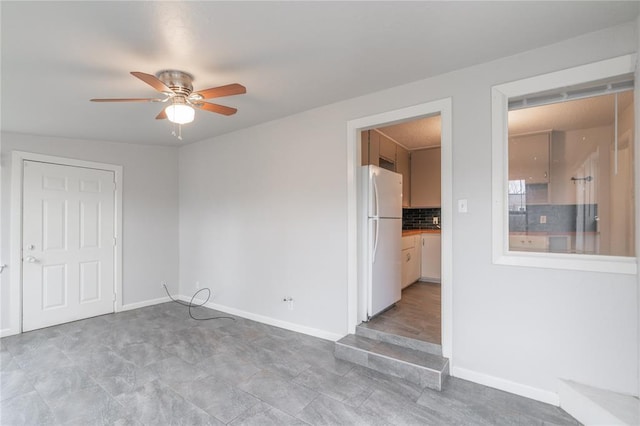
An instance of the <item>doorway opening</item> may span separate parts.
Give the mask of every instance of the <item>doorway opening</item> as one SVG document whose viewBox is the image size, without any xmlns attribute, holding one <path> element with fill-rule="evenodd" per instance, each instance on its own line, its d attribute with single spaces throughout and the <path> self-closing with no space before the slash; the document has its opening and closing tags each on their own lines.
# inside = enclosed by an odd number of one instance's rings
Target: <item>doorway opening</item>
<svg viewBox="0 0 640 426">
<path fill-rule="evenodd" d="M 418 340 L 441 346 L 441 135 L 441 115 L 437 114 L 361 131 L 361 167 L 377 166 L 402 176 L 401 197 L 386 199 L 376 192 L 380 204 L 394 201 L 401 205 L 401 247 L 389 257 L 387 253 L 378 251 L 369 279 L 375 283 L 367 290 L 372 293 L 370 299 L 379 299 L 376 294 L 383 287 L 389 286 L 401 290 L 398 294 L 399 300 L 394 296 L 382 304 L 386 309 L 376 315 L 369 311 L 367 316 L 374 315 L 367 322 L 363 322 L 360 326 L 390 334 Z M 384 277 L 371 276 L 382 269 Z M 368 190 L 363 185 L 360 196 Z M 376 238 L 376 246 L 380 246 L 380 238 Z M 398 235 L 394 234 L 388 238 L 397 239 Z M 394 261 L 399 254 L 399 263 Z M 388 259 L 379 259 L 386 255 Z"/>
<path fill-rule="evenodd" d="M 413 338 L 442 346 L 442 355 L 451 360 L 452 350 L 451 316 L 452 300 L 452 163 L 451 136 L 451 99 L 449 98 L 359 119 L 348 122 L 349 166 L 349 241 L 350 245 L 349 272 L 349 333 L 355 333 L 356 326 L 362 324 L 366 327 L 395 322 L 396 330 L 389 333 L 402 335 L 401 329 L 413 334 Z M 365 235 L 364 216 L 367 208 L 362 198 L 364 175 L 360 170 L 368 163 L 406 175 L 408 185 L 403 186 L 403 219 L 406 238 L 402 241 L 398 258 L 410 264 L 398 278 L 398 286 L 405 286 L 400 301 L 395 307 L 370 320 L 367 310 L 367 301 L 370 296 L 367 284 L 367 239 Z M 422 138 L 422 145 L 407 146 L 408 142 L 402 143 L 400 133 L 427 124 L 439 129 L 437 140 L 429 144 Z M 439 180 L 437 193 L 428 195 L 439 200 L 433 202 L 424 199 L 414 191 L 425 181 L 434 183 L 434 171 Z M 431 271 L 423 276 L 422 246 L 428 243 L 442 254 L 439 260 L 436 255 L 426 257 L 430 264 L 425 266 L 425 274 L 435 265 L 439 266 L 439 276 Z M 437 163 L 440 168 L 415 166 L 417 184 L 412 182 L 412 158 L 415 153 L 418 165 L 421 151 Z M 426 237 L 438 236 L 435 244 L 427 239 L 423 241 L 423 232 Z M 421 336 L 416 330 L 419 321 L 425 330 Z M 395 316 L 402 317 L 400 321 L 388 319 Z M 420 176 L 421 172 L 430 173 L 429 177 Z M 395 157 L 390 154 L 395 147 Z M 411 185 L 415 186 L 413 195 Z M 424 302 L 431 306 L 420 305 Z"/>
</svg>

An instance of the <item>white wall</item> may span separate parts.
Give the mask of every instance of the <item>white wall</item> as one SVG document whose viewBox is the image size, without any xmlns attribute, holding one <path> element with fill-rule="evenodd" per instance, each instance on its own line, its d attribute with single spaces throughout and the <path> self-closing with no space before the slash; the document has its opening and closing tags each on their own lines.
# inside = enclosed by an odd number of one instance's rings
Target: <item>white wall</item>
<svg viewBox="0 0 640 426">
<path fill-rule="evenodd" d="M 9 234 L 10 227 L 11 151 L 16 150 L 119 165 L 123 166 L 123 305 L 128 305 L 155 299 L 165 296 L 159 281 L 166 280 L 177 292 L 178 272 L 178 175 L 177 147 L 161 147 L 13 134 L 2 132 L 2 150 L 0 154 L 2 185 L 2 197 L 1 226 L 3 262 L 10 263 L 10 267 L 20 267 L 20 259 L 10 259 Z M 0 276 L 2 281 L 0 329 L 8 328 L 12 309 L 9 305 L 10 274 L 6 271 Z"/>
<path fill-rule="evenodd" d="M 636 23 L 632 23 L 539 49 L 317 109 L 180 148 L 180 282 L 182 294 L 192 294 L 196 281 L 213 289 L 219 305 L 339 336 L 347 331 L 347 167 L 346 124 L 349 120 L 451 96 L 453 100 L 453 129 L 454 199 L 468 198 L 469 214 L 454 214 L 453 339 L 454 373 L 515 391 L 553 401 L 557 378 L 567 378 L 586 384 L 627 393 L 638 393 L 638 328 L 637 283 L 636 276 L 502 266 L 491 264 L 491 86 L 637 51 Z M 289 295 L 295 299 L 294 310 L 288 311 L 281 298 Z"/>
</svg>

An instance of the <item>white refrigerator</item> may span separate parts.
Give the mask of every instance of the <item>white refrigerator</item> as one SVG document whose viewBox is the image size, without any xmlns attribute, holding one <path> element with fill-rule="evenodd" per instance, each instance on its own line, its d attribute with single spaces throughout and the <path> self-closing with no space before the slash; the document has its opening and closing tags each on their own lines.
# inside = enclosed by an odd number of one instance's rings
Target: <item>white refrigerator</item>
<svg viewBox="0 0 640 426">
<path fill-rule="evenodd" d="M 365 225 L 362 233 L 364 238 L 363 244 L 364 260 L 364 286 L 367 297 L 367 319 L 385 310 L 400 300 L 401 296 L 401 249 L 402 227 L 402 175 L 387 170 L 374 165 L 362 166 L 362 187 L 364 219 Z"/>
</svg>

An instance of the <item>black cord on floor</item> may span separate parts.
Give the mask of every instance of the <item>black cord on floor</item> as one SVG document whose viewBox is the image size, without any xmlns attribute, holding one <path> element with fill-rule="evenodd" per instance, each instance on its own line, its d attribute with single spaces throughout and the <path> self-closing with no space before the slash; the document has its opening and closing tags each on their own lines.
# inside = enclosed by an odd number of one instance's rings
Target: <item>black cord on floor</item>
<svg viewBox="0 0 640 426">
<path fill-rule="evenodd" d="M 209 288 L 203 288 L 196 291 L 193 295 L 189 303 L 184 302 L 173 298 L 169 292 L 167 287 L 164 283 L 163 286 L 168 296 L 172 301 L 189 308 L 189 315 L 192 319 L 200 321 L 208 320 L 223 319 L 228 319 L 235 320 L 235 318 L 227 316 L 221 316 L 202 318 L 197 318 L 193 316 L 192 311 L 192 307 L 201 307 L 206 304 L 210 300 L 211 292 Z M 194 304 L 193 302 L 195 298 L 198 294 L 206 289 L 208 293 L 206 300 L 200 304 Z"/>
</svg>

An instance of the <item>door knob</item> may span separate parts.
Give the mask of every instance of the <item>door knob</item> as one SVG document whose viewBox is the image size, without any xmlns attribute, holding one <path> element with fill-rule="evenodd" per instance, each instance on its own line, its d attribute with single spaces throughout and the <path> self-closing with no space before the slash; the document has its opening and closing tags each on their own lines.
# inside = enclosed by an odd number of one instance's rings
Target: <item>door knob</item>
<svg viewBox="0 0 640 426">
<path fill-rule="evenodd" d="M 29 263 L 37 263 L 38 261 L 38 259 L 33 256 L 28 256 L 24 258 L 25 261 Z"/>
</svg>

